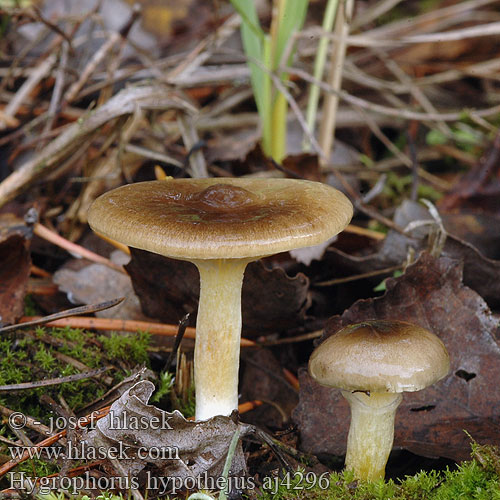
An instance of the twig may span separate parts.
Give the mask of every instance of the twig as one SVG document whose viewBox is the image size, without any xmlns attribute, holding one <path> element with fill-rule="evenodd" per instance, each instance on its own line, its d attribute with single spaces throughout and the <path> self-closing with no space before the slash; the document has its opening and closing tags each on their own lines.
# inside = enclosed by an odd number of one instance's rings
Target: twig
<svg viewBox="0 0 500 500">
<path fill-rule="evenodd" d="M 414 167 L 413 161 L 394 144 L 381 129 L 371 115 L 359 107 L 353 105 L 353 108 L 357 110 L 364 118 L 365 122 L 373 133 L 395 157 L 399 159 L 403 165 L 412 170 Z M 447 191 L 451 186 L 449 183 L 430 173 L 421 167 L 417 165 L 416 170 L 419 176 L 424 179 L 433 184 L 440 189 Z"/>
<path fill-rule="evenodd" d="M 122 393 L 128 388 L 132 387 L 137 382 L 149 377 L 151 371 L 144 366 L 142 366 L 135 369 L 132 374 L 123 379 L 111 388 L 104 394 L 89 402 L 83 407 L 78 409 L 78 415 L 80 415 L 91 412 L 92 408 L 96 406 L 100 407 L 103 405 L 110 405 L 119 398 Z"/>
<path fill-rule="evenodd" d="M 407 87 L 410 93 L 426 112 L 431 113 L 436 113 L 436 110 L 432 103 L 418 86 L 414 85 L 411 79 L 399 66 L 395 61 L 388 56 L 388 54 L 381 50 L 374 49 L 375 54 L 382 60 L 387 68 L 400 80 L 403 85 Z M 452 132 L 450 128 L 445 122 L 439 120 L 435 122 L 439 130 L 447 137 L 452 137 Z"/>
<path fill-rule="evenodd" d="M 475 9 L 492 4 L 498 3 L 498 0 L 465 0 L 455 4 L 432 10 L 421 15 L 410 18 L 399 19 L 392 23 L 383 25 L 377 28 L 371 30 L 372 36 L 382 39 L 388 39 L 399 36 L 402 33 L 406 33 L 413 30 L 418 31 L 424 27 L 430 25 L 435 25 L 436 22 L 443 19 L 455 17 L 462 20 L 467 17 L 467 14 Z"/>
<path fill-rule="evenodd" d="M 18 110 L 41 80 L 48 75 L 57 61 L 57 57 L 55 53 L 53 53 L 40 63 L 38 67 L 33 71 L 25 82 L 21 86 L 13 98 L 6 107 L 4 111 L 4 114 L 14 119 Z M 0 123 L 0 130 L 4 130 L 6 126 L 5 122 Z"/>
<path fill-rule="evenodd" d="M 36 15 L 34 21 L 39 21 L 45 25 L 51 30 L 58 34 L 67 44 L 71 50 L 71 52 L 75 52 L 72 46 L 72 42 L 71 37 L 67 34 L 54 23 L 44 17 L 39 7 L 33 4 L 32 8 Z"/>
<path fill-rule="evenodd" d="M 309 94 L 306 115 L 308 128 L 314 134 L 316 117 L 320 93 L 318 86 L 311 84 L 309 90 Z M 314 65 L 314 77 L 318 80 L 322 80 L 329 41 L 326 37 L 320 37 L 317 48 Z M 331 32 L 335 19 L 338 8 L 339 0 L 328 0 L 323 17 L 322 31 L 327 32 Z M 310 151 L 310 145 L 308 141 L 304 139 L 302 144 L 304 151 Z"/>
<path fill-rule="evenodd" d="M 84 317 L 80 316 L 78 317 L 68 317 L 48 322 L 43 321 L 48 327 L 61 328 L 68 326 L 75 328 L 103 330 L 104 331 L 129 331 L 133 332 L 140 331 L 146 331 L 154 335 L 175 336 L 178 330 L 177 326 L 173 325 L 142 321 L 110 318 L 104 318 Z M 241 342 L 241 347 L 255 347 L 257 344 L 253 341 L 242 337 Z M 191 327 L 186 327 L 186 331 L 183 337 L 195 339 L 195 328 Z M 26 320 L 31 321 L 38 317 L 23 317 L 20 321 L 22 322 Z M 23 326 L 22 323 L 15 326 Z M 6 327 L 12 329 L 12 327 Z"/>
<path fill-rule="evenodd" d="M 185 147 L 187 151 L 191 151 L 195 145 L 199 143 L 200 140 L 197 131 L 191 118 L 183 113 L 179 113 L 177 117 L 177 122 L 179 126 Z M 195 178 L 204 178 L 208 177 L 206 162 L 203 153 L 200 149 L 195 150 L 189 156 L 189 162 L 191 166 L 191 175 Z"/>
<path fill-rule="evenodd" d="M 161 152 L 156 151 L 139 146 L 131 144 L 125 144 L 124 151 L 135 154 L 142 157 L 153 160 L 173 165 L 179 168 L 184 168 L 184 164 L 173 157 Z"/>
<path fill-rule="evenodd" d="M 8 126 L 13 128 L 19 126 L 20 122 L 17 118 L 10 116 L 7 114 L 2 110 L 0 110 L 0 121 L 4 122 L 4 124 Z"/>
<path fill-rule="evenodd" d="M 355 30 L 377 19 L 392 9 L 404 0 L 382 0 L 369 5 L 359 14 L 355 17 L 352 23 L 352 29 Z"/>
<path fill-rule="evenodd" d="M 216 32 L 210 35 L 199 43 L 188 55 L 183 58 L 178 66 L 168 73 L 165 80 L 169 83 L 180 85 L 185 76 L 192 74 L 196 68 L 200 67 L 213 53 L 209 50 L 204 50 L 210 43 L 214 43 L 214 48 L 220 47 L 234 32 L 240 24 L 240 17 L 235 14 L 227 19 L 222 26 L 219 27 Z"/>
<path fill-rule="evenodd" d="M 52 354 L 55 358 L 64 363 L 70 365 L 74 367 L 81 372 L 89 371 L 92 369 L 80 361 L 77 360 L 71 357 L 56 350 L 54 350 Z M 113 383 L 113 378 L 109 376 L 100 377 L 104 383 L 109 386 Z"/>
<path fill-rule="evenodd" d="M 64 96 L 62 106 L 63 107 L 70 103 L 77 98 L 78 94 L 93 73 L 109 52 L 128 32 L 128 31 L 140 15 L 140 11 L 133 9 L 130 18 L 123 29 L 119 31 L 111 33 L 109 37 L 98 50 L 87 64 L 80 77 L 67 91 Z"/>
<path fill-rule="evenodd" d="M 37 420 L 33 418 L 28 415 L 22 415 L 22 421 L 26 428 L 33 430 L 45 436 L 50 435 L 50 427 L 46 426 Z M 0 414 L 5 417 L 9 418 L 10 417 L 19 414 L 19 412 L 10 409 L 0 404 Z"/>
<path fill-rule="evenodd" d="M 58 403 L 48 394 L 42 394 L 40 398 L 40 402 L 48 407 L 49 411 L 50 411 L 63 418 L 66 422 L 70 422 L 70 418 L 74 418 L 75 416 L 73 412 L 69 411 Z M 74 426 L 67 426 L 67 436 L 66 449 L 70 446 L 77 447 L 77 434 Z M 71 462 L 70 460 L 64 460 L 59 471 L 59 477 L 64 477 L 68 475 Z"/>
<path fill-rule="evenodd" d="M 34 234 L 64 249 L 73 255 L 81 258 L 85 258 L 93 262 L 102 264 L 114 270 L 124 274 L 127 274 L 123 267 L 123 266 L 118 265 L 108 259 L 66 239 L 37 222 L 34 226 Z"/>
<path fill-rule="evenodd" d="M 129 19 L 122 28 L 119 33 L 121 35 L 119 40 L 118 47 L 115 53 L 110 53 L 110 63 L 106 71 L 107 75 L 106 80 L 107 80 L 107 84 L 102 90 L 99 96 L 99 104 L 106 102 L 111 97 L 113 89 L 113 78 L 121 63 L 124 51 L 127 44 L 129 34 L 132 28 L 142 15 L 142 5 L 136 2 L 132 6 L 132 12 Z"/>
<path fill-rule="evenodd" d="M 30 273 L 33 275 L 38 276 L 44 278 L 50 278 L 51 276 L 51 274 L 45 270 L 33 264 L 32 264 L 30 268 Z"/>
<path fill-rule="evenodd" d="M 70 44 L 66 42 L 63 42 L 61 48 L 59 66 L 56 75 L 55 82 L 47 114 L 47 119 L 42 132 L 42 137 L 51 130 L 56 117 L 64 86 L 66 69 L 68 60 L 68 55 Z"/>
<path fill-rule="evenodd" d="M 331 53 L 330 65 L 330 72 L 328 78 L 328 83 L 334 90 L 340 90 L 344 63 L 347 46 L 347 40 L 354 4 L 354 0 L 345 0 L 339 3 L 335 25 L 335 32 L 338 36 L 334 48 Z M 319 132 L 319 143 L 325 157 L 329 160 L 333 147 L 335 130 L 336 114 L 339 101 L 339 97 L 338 93 L 334 92 L 326 95 L 324 99 L 323 108 L 323 115 Z"/>
<path fill-rule="evenodd" d="M 0 466 L 0 478 L 19 464 L 32 457 L 30 450 L 25 450 L 23 454 L 20 458 L 12 459 L 6 462 Z M 106 407 L 93 413 L 85 418 L 79 421 L 79 426 L 84 427 L 104 417 L 109 413 L 110 407 Z M 54 435 L 47 438 L 34 446 L 34 448 L 38 448 L 50 446 L 55 443 L 61 438 L 66 436 L 67 432 L 65 429 Z"/>
<path fill-rule="evenodd" d="M 462 40 L 469 38 L 498 35 L 500 34 L 500 22 L 493 22 L 491 23 L 487 23 L 477 26 L 442 32 L 424 34 L 398 38 L 398 39 L 393 42 L 404 43 L 411 43 L 415 44 L 420 43 L 441 43 Z M 390 40 L 385 40 L 390 43 Z"/>
<path fill-rule="evenodd" d="M 286 368 L 283 367 L 282 370 L 284 376 L 288 383 L 294 388 L 296 392 L 298 392 L 300 388 L 298 379 L 297 378 L 291 371 Z"/>
<path fill-rule="evenodd" d="M 95 377 L 111 369 L 111 367 L 105 367 L 87 372 L 75 374 L 58 378 L 46 379 L 39 381 L 28 382 L 15 384 L 4 385 L 0 385 L 0 392 L 10 392 L 14 391 L 32 389 L 40 387 L 59 385 L 65 383 L 67 383 L 89 378 Z"/>
<path fill-rule="evenodd" d="M 134 135 L 143 124 L 143 113 L 140 107 L 137 106 L 125 125 L 116 128 L 119 138 L 119 146 L 115 148 L 102 159 L 92 173 L 92 179 L 85 187 L 82 194 L 79 199 L 74 202 L 75 210 L 78 205 L 77 214 L 77 219 L 81 222 L 86 223 L 88 211 L 95 198 L 105 190 L 105 183 L 104 179 L 107 179 L 109 188 L 114 187 L 121 181 L 120 170 L 120 159 L 125 145 L 128 144 Z M 110 178 L 115 178 L 115 184 L 110 182 Z"/>
<path fill-rule="evenodd" d="M 321 330 L 316 331 L 305 334 L 273 340 L 258 340 L 258 346 L 271 346 L 278 345 L 295 343 L 307 341 L 323 336 L 323 331 Z"/>
<path fill-rule="evenodd" d="M 238 405 L 238 411 L 240 415 L 252 410 L 262 405 L 263 403 L 262 401 L 258 400 L 252 400 L 254 401 L 249 401 Z"/>
<path fill-rule="evenodd" d="M 422 121 L 457 121 L 463 119 L 463 115 L 465 111 L 474 116 L 484 117 L 493 116 L 500 112 L 500 105 L 496 105 L 491 107 L 477 110 L 467 109 L 459 112 L 437 113 L 425 113 L 413 111 L 405 109 L 396 109 L 370 102 L 358 97 L 352 95 L 342 90 L 336 90 L 326 83 L 317 81 L 306 72 L 297 68 L 293 68 L 287 67 L 282 70 L 296 75 L 304 80 L 315 84 L 319 86 L 327 92 L 336 93 L 344 100 L 349 103 L 374 112 L 397 118 Z"/>
<path fill-rule="evenodd" d="M 81 151 L 83 141 L 113 119 L 133 113 L 138 107 L 142 109 L 183 109 L 187 111 L 196 111 L 192 106 L 173 92 L 160 85 L 146 85 L 124 89 L 112 98 L 108 102 L 69 127 L 58 137 L 46 146 L 40 153 L 22 165 L 0 183 L 0 207 L 31 186 L 37 178 L 44 176 L 53 171 L 63 161 L 77 151 Z"/>
<path fill-rule="evenodd" d="M 34 317 L 30 318 L 26 321 L 21 320 L 21 324 L 12 325 L 0 328 L 0 333 L 4 333 L 18 329 L 23 328 L 40 325 L 41 324 L 48 323 L 66 318 L 70 316 L 72 317 L 80 315 L 93 313 L 111 308 L 121 303 L 125 298 L 119 298 L 97 304 L 81 306 L 43 317 Z"/>
<path fill-rule="evenodd" d="M 178 331 L 176 335 L 174 344 L 165 364 L 163 370 L 165 372 L 169 371 L 172 364 L 177 355 L 177 352 L 181 342 L 186 330 L 190 314 L 188 312 L 181 320 L 178 327 Z"/>
<path fill-rule="evenodd" d="M 330 286 L 345 283 L 376 276 L 391 273 L 402 268 L 406 265 L 404 264 L 397 265 L 364 273 L 349 276 L 315 283 L 313 286 L 320 286 L 318 287 Z"/>
<path fill-rule="evenodd" d="M 358 235 L 377 240 L 382 240 L 386 237 L 385 233 L 380 232 L 372 230 L 362 227 L 350 224 L 342 231 L 344 232 Z"/>
</svg>

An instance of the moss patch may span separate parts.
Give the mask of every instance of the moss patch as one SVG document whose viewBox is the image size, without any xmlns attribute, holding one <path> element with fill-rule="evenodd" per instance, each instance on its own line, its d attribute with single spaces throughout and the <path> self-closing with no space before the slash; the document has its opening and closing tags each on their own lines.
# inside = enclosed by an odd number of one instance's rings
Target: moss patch
<svg viewBox="0 0 500 500">
<path fill-rule="evenodd" d="M 341 473 L 333 473 L 327 476 L 309 476 L 305 473 L 296 473 L 274 482 L 273 488 L 263 493 L 262 500 L 401 500 L 500 500 L 500 454 L 497 448 L 473 444 L 473 459 L 459 465 L 456 470 L 421 472 L 397 482 L 392 480 L 372 482 L 356 481 L 351 471 L 345 471 Z"/>
<path fill-rule="evenodd" d="M 56 403 L 66 404 L 74 413 L 107 392 L 114 385 L 130 374 L 135 365 L 148 364 L 147 348 L 149 343 L 149 335 L 144 333 L 128 335 L 113 334 L 105 336 L 70 328 L 54 329 L 37 328 L 36 330 L 19 331 L 0 339 L 0 385 L 9 385 L 63 377 L 107 366 L 112 366 L 105 374 L 107 378 L 90 378 L 49 386 L 43 386 L 27 390 L 0 392 L 0 405 L 12 410 L 34 418 L 48 425 L 50 416 L 56 417 L 47 406 L 40 402 L 41 395 L 49 395 Z M 15 470 L 19 472 L 25 472 L 30 476 L 44 476 L 57 472 L 58 466 L 49 460 L 33 459 L 18 465 Z M 11 431 L 6 418 L 0 422 L 0 435 L 12 441 L 17 441 L 18 437 Z M 7 443 L 0 443 L 0 461 L 8 461 L 11 457 Z M 39 440 L 39 435 L 26 428 L 22 431 L 35 442 Z M 1 486 L 8 486 L 7 478 L 3 478 Z"/>
</svg>

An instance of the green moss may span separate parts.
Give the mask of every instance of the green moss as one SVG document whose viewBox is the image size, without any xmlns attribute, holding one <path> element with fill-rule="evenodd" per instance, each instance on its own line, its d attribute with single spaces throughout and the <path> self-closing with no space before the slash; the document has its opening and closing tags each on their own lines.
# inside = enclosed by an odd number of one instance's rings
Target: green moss
<svg viewBox="0 0 500 500">
<path fill-rule="evenodd" d="M 113 332 L 109 337 L 100 335 L 99 340 L 102 344 L 107 357 L 112 360 L 115 359 L 126 359 L 137 364 L 143 364 L 148 362 L 147 348 L 150 340 L 150 334 L 145 332 L 138 332 L 137 334 L 124 336 Z"/>
<path fill-rule="evenodd" d="M 408 197 L 413 183 L 413 177 L 411 174 L 405 175 L 401 175 L 390 171 L 387 175 L 387 181 L 381 194 L 390 200 L 397 200 Z M 417 194 L 418 198 L 425 198 L 434 202 L 438 200 L 442 197 L 442 194 L 431 186 L 424 184 L 418 184 Z"/>
<path fill-rule="evenodd" d="M 25 316 L 35 316 L 41 313 L 37 306 L 31 294 L 27 294 L 24 298 L 24 312 Z"/>
<path fill-rule="evenodd" d="M 173 390 L 171 394 L 171 398 L 173 409 L 179 410 L 185 418 L 195 417 L 195 388 L 193 383 L 187 390 L 185 394 L 178 394 Z"/>
<path fill-rule="evenodd" d="M 19 464 L 15 469 L 16 473 L 25 473 L 26 477 L 45 477 L 58 472 L 60 467 L 52 463 L 46 462 L 45 460 L 36 458 L 32 458 L 25 461 Z"/>
<path fill-rule="evenodd" d="M 48 329 L 38 328 L 34 331 L 19 331 L 9 336 L 0 339 L 0 385 L 10 385 L 72 375 L 82 371 L 73 365 L 65 362 L 62 355 L 69 356 L 92 370 L 109 364 L 116 368 L 108 373 L 116 383 L 123 379 L 137 364 L 148 364 L 147 348 L 150 336 L 143 333 L 136 335 L 121 335 L 113 334 L 109 337 L 99 336 L 79 329 L 67 328 Z M 74 412 L 102 395 L 110 388 L 102 382 L 95 379 L 84 379 L 53 386 L 46 386 L 15 392 L 0 392 L 0 404 L 12 410 L 44 420 L 50 415 L 48 409 L 40 404 L 40 397 L 44 394 L 48 394 L 56 401 L 63 399 Z M 6 437 L 15 438 L 5 424 L 0 429 Z"/>
<path fill-rule="evenodd" d="M 162 400 L 164 397 L 171 396 L 172 389 L 174 382 L 174 375 L 170 372 L 164 372 L 160 374 L 158 388 L 150 399 L 150 403 L 156 403 Z"/>
<path fill-rule="evenodd" d="M 500 477 L 497 472 L 500 466 L 500 453 L 497 448 L 473 444 L 473 457 L 480 456 L 459 465 L 456 470 L 421 472 L 397 482 L 390 480 L 386 481 L 368 482 L 355 480 L 352 471 L 345 471 L 341 473 L 326 473 L 319 475 L 301 470 L 278 477 L 268 478 L 263 485 L 268 487 L 263 492 L 251 497 L 261 500 L 500 500 Z M 59 500 L 54 491 L 53 496 L 38 496 L 39 500 Z M 118 500 L 104 492 L 100 498 Z M 85 497 L 75 496 L 72 500 L 84 500 Z"/>
<path fill-rule="evenodd" d="M 421 472 L 413 476 L 408 476 L 404 480 L 395 482 L 391 480 L 386 481 L 368 482 L 355 480 L 351 471 L 319 475 L 298 471 L 292 474 L 285 474 L 281 479 L 273 478 L 260 498 L 264 500 L 437 500 L 500 500 L 500 453 L 497 448 L 489 446 L 480 446 L 473 442 L 473 459 L 459 465 L 456 470 Z"/>
<path fill-rule="evenodd" d="M 79 373 L 83 371 L 72 364 L 66 362 L 64 356 L 69 356 L 92 370 L 103 366 L 114 366 L 106 375 L 112 376 L 112 384 L 116 384 L 132 371 L 135 366 L 148 363 L 147 349 L 150 335 L 144 334 L 98 336 L 92 333 L 70 328 L 52 329 L 38 328 L 34 331 L 17 331 L 6 337 L 0 338 L 0 385 L 9 385 L 27 382 L 34 382 L 51 378 L 58 378 Z M 12 410 L 38 419 L 48 425 L 52 415 L 49 408 L 40 403 L 40 397 L 45 394 L 50 396 L 56 401 L 63 401 L 75 412 L 108 391 L 109 387 L 100 380 L 90 378 L 51 386 L 44 386 L 26 390 L 4 392 L 0 392 L 0 404 Z M 30 476 L 43 476 L 56 472 L 58 468 L 49 462 L 37 459 L 24 462 L 16 467 L 15 472 L 25 472 Z M 0 425 L 0 434 L 8 439 L 18 441 L 5 420 Z M 0 456 L 11 458 L 7 446 L 0 442 Z M 26 429 L 27 436 L 37 441 L 38 437 Z"/>
</svg>

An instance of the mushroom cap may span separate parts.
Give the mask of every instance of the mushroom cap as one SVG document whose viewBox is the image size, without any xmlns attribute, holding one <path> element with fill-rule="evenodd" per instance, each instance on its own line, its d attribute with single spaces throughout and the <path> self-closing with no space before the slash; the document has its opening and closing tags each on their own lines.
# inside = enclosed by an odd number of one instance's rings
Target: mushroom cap
<svg viewBox="0 0 500 500">
<path fill-rule="evenodd" d="M 425 329 L 405 322 L 397 321 L 371 320 L 347 326 L 327 339 L 315 349 L 309 361 L 309 373 L 319 384 L 351 391 L 363 391 L 396 393 L 418 391 L 436 382 L 446 376 L 450 365 L 448 353 L 443 343 L 437 336 Z"/>
<path fill-rule="evenodd" d="M 144 182 L 122 186 L 99 197 L 90 208 L 88 220 L 93 230 L 121 243 L 165 256 L 183 259 L 256 258 L 323 242 L 343 230 L 352 217 L 352 205 L 341 192 L 325 184 L 305 180 L 283 179 L 209 178 L 205 179 L 175 179 Z"/>
</svg>

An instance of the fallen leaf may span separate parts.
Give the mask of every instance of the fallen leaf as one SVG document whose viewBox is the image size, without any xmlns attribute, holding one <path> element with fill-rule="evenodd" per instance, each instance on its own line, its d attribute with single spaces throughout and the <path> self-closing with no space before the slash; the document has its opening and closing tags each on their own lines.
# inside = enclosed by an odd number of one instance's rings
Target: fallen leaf
<svg viewBox="0 0 500 500">
<path fill-rule="evenodd" d="M 328 249 L 324 261 L 324 265 L 332 269 L 342 270 L 343 275 L 363 273 L 385 268 L 404 263 L 410 247 L 414 249 L 417 255 L 428 247 L 427 238 L 429 231 L 429 226 L 422 226 L 411 231 L 407 236 L 390 229 L 378 252 L 369 255 L 357 256 L 349 255 L 335 248 Z M 463 276 L 465 285 L 469 286 L 481 295 L 491 307 L 500 307 L 500 260 L 493 260 L 482 255 L 472 244 L 449 233 L 441 255 L 452 258 L 462 260 L 464 264 Z M 406 200 L 397 210 L 393 222 L 404 228 L 411 222 L 419 220 L 428 220 L 432 219 L 425 207 L 418 203 Z M 500 225 L 488 228 L 491 233 L 500 233 Z M 375 282 L 381 278 L 375 277 Z"/>
<path fill-rule="evenodd" d="M 29 249 L 29 241 L 31 237 L 31 229 L 26 226 L 23 220 L 11 214 L 5 213 L 0 215 L 0 324 L 13 324 L 23 315 L 24 305 L 24 298 L 27 292 L 27 288 L 30 271 L 31 261 Z"/>
<path fill-rule="evenodd" d="M 317 245 L 306 247 L 299 248 L 290 250 L 290 255 L 299 263 L 306 264 L 304 265 L 309 266 L 313 260 L 321 260 L 325 252 L 329 245 L 337 240 L 337 234 L 335 236 L 324 242 Z"/>
<path fill-rule="evenodd" d="M 321 181 L 322 177 L 318 157 L 317 155 L 309 153 L 298 153 L 300 154 L 289 155 L 283 160 L 282 165 L 285 170 L 292 172 L 302 178 L 314 181 Z"/>
<path fill-rule="evenodd" d="M 480 209 L 493 214 L 500 215 L 500 134 L 498 131 L 494 139 L 478 161 L 475 166 L 466 172 L 446 195 L 439 202 L 439 207 L 443 210 L 447 211 L 469 209 L 476 210 Z"/>
<path fill-rule="evenodd" d="M 445 229 L 456 238 L 473 246 L 479 253 L 483 254 L 486 258 L 493 259 L 500 257 L 500 215 L 495 215 L 474 211 L 461 210 L 459 213 L 441 213 Z"/>
<path fill-rule="evenodd" d="M 308 278 L 300 273 L 290 278 L 282 268 L 267 269 L 259 260 L 248 265 L 245 274 L 242 293 L 242 310 L 243 332 L 245 336 L 254 336 L 272 332 L 279 332 L 298 327 L 304 323 L 306 316 L 306 311 L 310 305 L 309 286 Z M 192 263 L 171 259 L 137 249 L 131 249 L 132 260 L 126 267 L 132 279 L 134 289 L 141 302 L 143 312 L 148 316 L 169 323 L 176 323 L 188 312 L 193 314 L 193 322 L 196 314 L 199 292 L 199 273 Z"/>
<path fill-rule="evenodd" d="M 97 317 L 120 318 L 132 320 L 148 320 L 141 312 L 139 301 L 133 290 L 130 277 L 107 266 L 93 263 L 78 270 L 71 269 L 69 264 L 64 266 L 54 273 L 53 282 L 58 285 L 60 290 L 66 293 L 69 301 L 74 304 L 91 304 L 105 301 L 112 297 L 125 296 L 126 300 L 118 306 L 95 313 Z M 112 255 L 112 261 L 116 261 L 114 255 L 122 252 L 116 251 Z"/>
<path fill-rule="evenodd" d="M 141 381 L 124 393 L 111 407 L 109 414 L 97 422 L 96 428 L 88 433 L 84 442 L 88 449 L 103 447 L 108 450 L 122 448 L 127 457 L 119 461 L 121 468 L 119 475 L 137 477 L 142 471 L 149 472 L 149 486 L 153 483 L 152 477 L 158 480 L 161 492 L 164 496 L 175 485 L 186 484 L 186 478 L 216 478 L 221 477 L 231 439 L 238 428 L 242 436 L 251 431 L 250 427 L 234 421 L 231 417 L 217 416 L 205 421 L 187 421 L 179 411 L 166 412 L 147 403 L 154 390 L 154 384 L 148 381 Z M 235 477 L 243 477 L 246 469 L 241 447 L 234 455 L 230 474 Z M 161 483 L 160 478 L 164 478 L 169 483 Z M 108 467 L 114 468 L 113 463 L 108 463 Z"/>
<path fill-rule="evenodd" d="M 262 400 L 265 404 L 257 407 L 251 412 L 244 415 L 245 422 L 249 422 L 262 428 L 283 428 L 288 424 L 292 412 L 298 401 L 298 394 L 284 377 L 281 365 L 274 355 L 271 350 L 264 348 L 245 352 L 242 360 L 244 365 L 243 374 L 240 386 L 241 401 Z"/>
<path fill-rule="evenodd" d="M 457 461 L 470 457 L 470 441 L 464 430 L 468 431 L 476 441 L 500 445 L 500 348 L 495 339 L 497 322 L 480 296 L 462 283 L 462 264 L 458 261 L 443 257 L 436 259 L 424 252 L 416 263 L 408 267 L 405 274 L 398 278 L 387 280 L 387 291 L 383 297 L 358 301 L 341 315 L 332 317 L 327 324 L 328 332 L 333 332 L 346 325 L 370 319 L 385 319 L 404 320 L 426 328 L 438 335 L 450 353 L 451 369 L 449 376 L 433 386 L 418 392 L 405 394 L 396 418 L 394 447 L 407 449 L 419 455 L 448 457 Z M 305 369 L 300 374 L 300 403 L 293 415 L 300 429 L 301 445 L 304 450 L 316 454 L 343 455 L 345 451 L 349 421 L 349 408 L 339 390 L 322 387 L 310 378 Z"/>
</svg>

